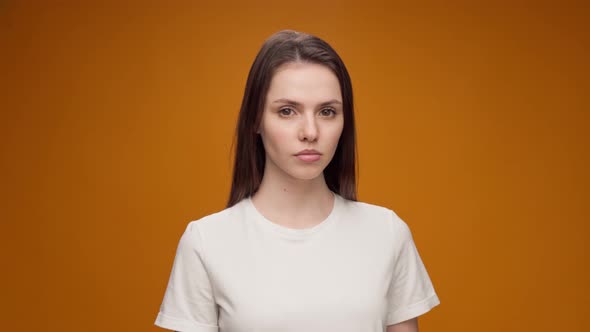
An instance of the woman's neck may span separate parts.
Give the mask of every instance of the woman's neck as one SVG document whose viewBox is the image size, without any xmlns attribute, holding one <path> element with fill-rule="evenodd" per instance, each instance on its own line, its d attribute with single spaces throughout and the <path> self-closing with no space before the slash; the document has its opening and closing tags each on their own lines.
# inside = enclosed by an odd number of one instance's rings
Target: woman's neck
<svg viewBox="0 0 590 332">
<path fill-rule="evenodd" d="M 265 175 L 258 190 L 251 198 L 253 203 L 259 212 L 271 221 L 280 225 L 290 228 L 299 229 L 312 227 L 323 221 L 331 213 L 333 206 L 335 197 L 326 184 L 323 174 L 311 180 L 306 180 L 298 179 L 288 176 L 278 176 L 265 173 Z"/>
</svg>

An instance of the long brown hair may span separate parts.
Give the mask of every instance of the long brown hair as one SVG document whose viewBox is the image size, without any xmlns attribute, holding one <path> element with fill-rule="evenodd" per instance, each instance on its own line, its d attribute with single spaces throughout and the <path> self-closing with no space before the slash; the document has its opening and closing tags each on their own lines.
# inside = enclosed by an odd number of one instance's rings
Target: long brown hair
<svg viewBox="0 0 590 332">
<path fill-rule="evenodd" d="M 234 163 L 232 184 L 227 207 L 231 207 L 241 200 L 254 194 L 258 189 L 262 180 L 265 164 L 265 151 L 260 136 L 255 132 L 260 124 L 267 94 L 273 74 L 279 66 L 291 62 L 304 62 L 324 65 L 331 69 L 338 78 L 342 95 L 344 123 L 343 129 L 333 158 L 324 170 L 325 181 L 329 189 L 347 199 L 356 201 L 356 176 L 357 172 L 356 147 L 356 136 L 354 120 L 353 94 L 351 80 L 344 64 L 340 57 L 330 45 L 318 37 L 308 34 L 291 30 L 282 30 L 272 35 L 265 41 L 257 55 L 249 71 L 232 147 L 237 139 Z"/>
</svg>

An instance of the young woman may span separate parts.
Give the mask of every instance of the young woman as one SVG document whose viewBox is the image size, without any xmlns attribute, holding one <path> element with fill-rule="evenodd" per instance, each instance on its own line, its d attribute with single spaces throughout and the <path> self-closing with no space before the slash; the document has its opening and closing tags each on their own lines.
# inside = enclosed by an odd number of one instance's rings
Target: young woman
<svg viewBox="0 0 590 332">
<path fill-rule="evenodd" d="M 287 30 L 272 35 L 263 45 L 250 69 L 236 130 L 237 140 L 232 186 L 227 207 L 223 210 L 189 223 L 179 243 L 167 289 L 155 324 L 166 329 L 190 332 L 275 332 L 383 332 L 418 331 L 417 317 L 440 303 L 416 248 L 409 227 L 391 209 L 356 201 L 355 134 L 352 87 L 349 75 L 340 57 L 325 41 L 308 34 Z"/>
</svg>

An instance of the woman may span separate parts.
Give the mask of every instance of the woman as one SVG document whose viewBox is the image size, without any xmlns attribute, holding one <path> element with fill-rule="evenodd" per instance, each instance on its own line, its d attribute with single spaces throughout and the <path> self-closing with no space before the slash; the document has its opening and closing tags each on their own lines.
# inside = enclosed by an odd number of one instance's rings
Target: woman
<svg viewBox="0 0 590 332">
<path fill-rule="evenodd" d="M 250 70 L 236 130 L 237 142 L 232 186 L 227 207 L 223 210 L 189 223 L 180 240 L 168 285 L 156 322 L 158 326 L 172 330 L 197 332 L 280 331 L 294 332 L 371 331 L 418 331 L 417 317 L 440 303 L 415 246 L 408 226 L 391 209 L 356 201 L 355 160 L 355 132 L 351 81 L 345 66 L 335 51 L 323 40 L 307 34 L 286 30 L 274 34 L 264 43 Z"/>
</svg>

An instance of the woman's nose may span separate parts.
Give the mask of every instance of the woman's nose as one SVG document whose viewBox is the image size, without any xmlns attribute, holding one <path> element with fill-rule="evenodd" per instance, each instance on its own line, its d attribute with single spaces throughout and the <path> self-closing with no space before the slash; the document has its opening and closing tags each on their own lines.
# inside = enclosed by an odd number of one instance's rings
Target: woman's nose
<svg viewBox="0 0 590 332">
<path fill-rule="evenodd" d="M 314 141 L 317 140 L 318 133 L 318 129 L 315 117 L 312 114 L 311 116 L 307 116 L 302 120 L 302 124 L 299 132 L 300 140 Z"/>
</svg>

